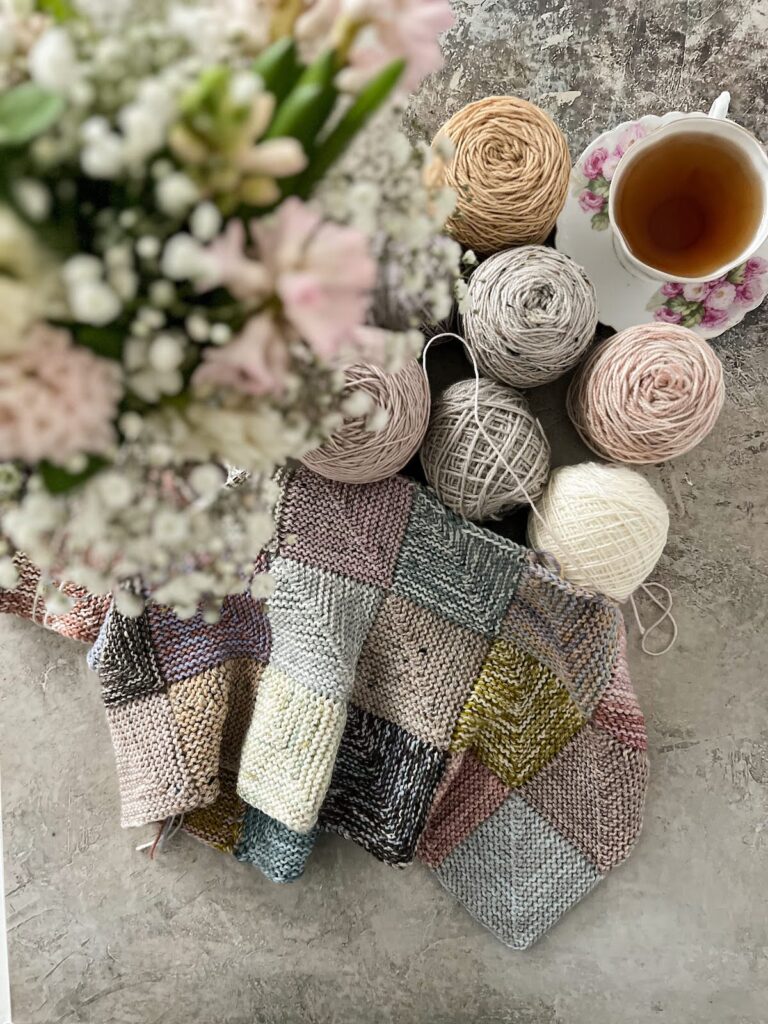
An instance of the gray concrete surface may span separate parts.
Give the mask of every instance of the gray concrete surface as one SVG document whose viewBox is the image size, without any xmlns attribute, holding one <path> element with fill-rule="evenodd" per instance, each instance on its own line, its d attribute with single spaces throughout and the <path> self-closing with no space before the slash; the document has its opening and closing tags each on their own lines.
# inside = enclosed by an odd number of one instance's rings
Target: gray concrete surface
<svg viewBox="0 0 768 1024">
<path fill-rule="evenodd" d="M 674 590 L 682 634 L 677 650 L 659 662 L 641 656 L 632 630 L 632 670 L 649 722 L 653 768 L 645 831 L 633 857 L 528 954 L 511 953 L 473 923 L 422 868 L 394 873 L 343 841 L 325 837 L 302 882 L 284 889 L 184 837 L 155 864 L 132 850 L 141 837 L 120 832 L 110 746 L 96 687 L 78 647 L 22 622 L 0 621 L 0 753 L 3 775 L 11 964 L 16 1024 L 187 1024 L 294 1024 L 374 1024 L 391 1021 L 425 1024 L 764 1024 L 768 1019 L 768 755 L 766 529 L 768 422 L 767 312 L 763 310 L 716 343 L 726 368 L 729 397 L 720 425 L 699 451 L 647 474 L 666 494 L 673 516 L 671 541 L 657 576 Z M 635 114 L 704 106 L 723 86 L 732 89 L 734 116 L 768 139 L 766 80 L 768 2 L 613 0 L 455 0 L 459 23 L 447 42 L 447 68 L 413 104 L 413 128 L 427 135 L 464 102 L 494 92 L 514 92 L 540 102 L 558 116 L 575 153 L 596 131 Z M 538 397 L 563 457 L 580 453 L 561 418 L 561 389 Z M 557 92 L 581 92 L 572 104 L 558 107 Z"/>
</svg>

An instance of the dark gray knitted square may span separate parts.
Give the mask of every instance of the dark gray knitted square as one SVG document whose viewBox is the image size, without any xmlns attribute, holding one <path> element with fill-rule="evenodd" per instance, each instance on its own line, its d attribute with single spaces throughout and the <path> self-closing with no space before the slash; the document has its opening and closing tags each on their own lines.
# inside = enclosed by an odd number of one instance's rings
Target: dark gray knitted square
<svg viewBox="0 0 768 1024">
<path fill-rule="evenodd" d="M 352 706 L 335 763 L 332 780 L 320 813 L 320 827 L 355 841 L 384 863 L 402 865 L 412 861 L 436 789 L 444 770 L 446 755 L 432 746 L 417 739 L 399 727 Z"/>
</svg>

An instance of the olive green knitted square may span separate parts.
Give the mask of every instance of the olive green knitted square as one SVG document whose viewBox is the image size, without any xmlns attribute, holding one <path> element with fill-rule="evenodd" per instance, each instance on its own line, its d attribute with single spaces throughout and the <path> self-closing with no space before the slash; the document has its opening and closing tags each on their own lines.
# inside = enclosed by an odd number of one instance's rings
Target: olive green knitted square
<svg viewBox="0 0 768 1024">
<path fill-rule="evenodd" d="M 535 659 L 502 640 L 497 640 L 493 645 L 476 684 L 459 717 L 451 742 L 451 751 L 472 750 L 477 758 L 511 788 L 521 786 L 553 758 L 565 745 L 584 723 L 585 719 L 563 684 L 546 668 Z"/>
</svg>

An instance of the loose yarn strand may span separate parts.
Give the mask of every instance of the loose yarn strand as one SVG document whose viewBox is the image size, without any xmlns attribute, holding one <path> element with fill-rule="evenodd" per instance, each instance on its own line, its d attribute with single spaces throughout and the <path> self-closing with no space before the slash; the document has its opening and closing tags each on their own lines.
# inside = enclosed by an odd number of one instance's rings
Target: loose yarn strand
<svg viewBox="0 0 768 1024">
<path fill-rule="evenodd" d="M 673 600 L 671 591 L 663 584 L 655 582 L 641 584 L 641 589 L 646 595 L 662 612 L 661 616 L 654 621 L 650 626 L 644 627 L 641 620 L 634 595 L 630 595 L 630 601 L 637 626 L 641 636 L 641 649 L 647 655 L 654 657 L 659 657 L 668 653 L 676 644 L 679 633 L 678 625 L 672 613 Z M 666 646 L 660 650 L 652 650 L 647 647 L 648 638 L 668 619 L 671 626 L 671 637 Z M 653 593 L 651 587 L 664 593 L 667 599 L 666 604 L 659 600 Z"/>
<path fill-rule="evenodd" d="M 660 608 L 663 614 L 648 627 L 643 626 L 633 595 L 630 595 L 630 601 L 641 636 L 641 648 L 645 654 L 656 657 L 662 656 L 670 651 L 677 641 L 679 632 L 677 623 L 672 613 L 673 602 L 671 592 L 662 584 L 654 582 L 640 586 L 655 604 Z M 475 378 L 474 406 L 473 411 L 475 424 L 487 443 L 513 478 L 529 504 L 534 515 L 543 527 L 547 528 L 547 522 L 528 493 L 523 482 L 487 433 L 481 421 L 479 407 L 480 374 L 474 354 L 464 337 L 452 332 L 444 332 L 433 337 L 426 343 L 422 355 L 422 368 L 425 378 L 429 382 L 426 358 L 429 350 L 434 343 L 451 338 L 460 342 L 464 347 L 472 364 Z M 647 640 L 668 618 L 672 628 L 672 636 L 667 646 L 660 651 L 653 651 L 647 648 Z M 666 593 L 669 601 L 666 605 L 662 604 L 652 592 L 651 586 Z"/>
</svg>

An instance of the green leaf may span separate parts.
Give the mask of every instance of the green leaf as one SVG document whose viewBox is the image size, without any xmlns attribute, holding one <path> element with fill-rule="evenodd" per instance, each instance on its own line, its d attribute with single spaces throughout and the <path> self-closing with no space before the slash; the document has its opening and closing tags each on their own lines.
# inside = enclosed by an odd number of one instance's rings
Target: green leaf
<svg viewBox="0 0 768 1024">
<path fill-rule="evenodd" d="M 278 105 L 282 102 L 295 85 L 304 68 L 298 61 L 295 41 L 290 36 L 278 40 L 265 50 L 255 61 L 252 66 L 253 70 L 262 80 L 265 90 L 275 96 Z"/>
<path fill-rule="evenodd" d="M 324 53 L 303 71 L 296 84 L 278 109 L 272 123 L 264 137 L 268 139 L 289 136 L 298 140 L 307 152 L 312 148 L 319 133 L 325 124 L 338 98 L 338 91 L 335 86 L 334 79 L 338 68 L 336 54 L 333 50 Z"/>
<path fill-rule="evenodd" d="M 609 226 L 609 216 L 607 212 L 602 212 L 594 215 L 591 219 L 591 229 L 600 231 L 607 230 Z"/>
<path fill-rule="evenodd" d="M 77 343 L 88 348 L 96 354 L 105 358 L 121 362 L 125 331 L 113 327 L 101 328 L 84 325 L 78 325 L 71 330 Z"/>
<path fill-rule="evenodd" d="M 85 469 L 78 473 L 72 473 L 61 467 L 46 461 L 41 462 L 38 466 L 38 471 L 47 490 L 52 494 L 63 494 L 81 485 L 109 465 L 108 461 L 100 456 L 90 455 Z"/>
<path fill-rule="evenodd" d="M 401 77 L 405 68 L 405 61 L 399 60 L 387 66 L 364 87 L 336 126 L 317 148 L 310 165 L 300 177 L 296 186 L 297 194 L 307 196 L 314 186 L 340 157 L 354 138 L 390 95 Z"/>
<path fill-rule="evenodd" d="M 603 177 L 601 176 L 593 179 L 589 182 L 589 188 L 592 193 L 604 197 L 608 197 L 610 190 L 610 183 Z"/>
<path fill-rule="evenodd" d="M 59 23 L 64 23 L 76 19 L 78 15 L 73 5 L 66 0 L 37 0 L 36 7 L 39 12 L 48 15 L 55 21 Z"/>
<path fill-rule="evenodd" d="M 302 128 L 314 105 L 319 102 L 323 92 L 322 86 L 315 84 L 301 85 L 297 84 L 279 108 L 265 138 L 274 138 L 287 136 L 297 138 L 304 133 Z"/>
<path fill-rule="evenodd" d="M 39 135 L 54 123 L 64 109 L 64 99 L 60 96 L 44 89 L 31 82 L 27 82 L 0 94 L 0 147 L 23 145 Z"/>
</svg>

